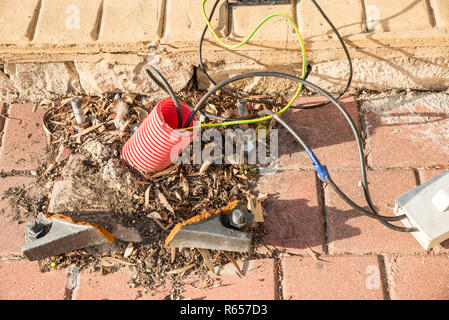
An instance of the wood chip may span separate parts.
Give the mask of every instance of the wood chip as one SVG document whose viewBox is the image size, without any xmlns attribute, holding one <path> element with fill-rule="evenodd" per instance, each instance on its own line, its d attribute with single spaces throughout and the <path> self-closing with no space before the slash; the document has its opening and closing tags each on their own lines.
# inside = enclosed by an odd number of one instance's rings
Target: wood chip
<svg viewBox="0 0 449 320">
<path fill-rule="evenodd" d="M 156 178 L 169 174 L 173 173 L 177 170 L 180 165 L 180 163 L 178 163 L 164 170 L 154 174 L 149 177 L 149 178 L 153 179 Z"/>
<path fill-rule="evenodd" d="M 204 161 L 199 171 L 199 173 L 205 173 L 211 164 L 211 162 L 210 162 L 206 160 L 207 161 Z"/>
<path fill-rule="evenodd" d="M 49 173 L 56 167 L 56 163 L 54 162 L 50 163 L 49 165 L 43 174 L 42 174 L 43 176 Z"/>
<path fill-rule="evenodd" d="M 184 273 L 189 270 L 195 266 L 195 263 L 191 263 L 193 264 L 190 264 L 182 268 L 174 270 L 167 272 L 169 274 L 180 274 Z"/>
<path fill-rule="evenodd" d="M 128 261 L 126 261 L 122 259 L 114 257 L 104 257 L 100 260 L 108 261 L 106 262 L 112 263 L 116 263 L 120 264 L 129 265 L 127 266 L 135 265 L 135 263 L 132 263 Z"/>
<path fill-rule="evenodd" d="M 205 249 L 202 249 L 198 248 L 198 250 L 203 258 L 204 261 L 206 265 L 211 272 L 215 274 L 214 265 L 211 258 L 209 250 Z"/>
<path fill-rule="evenodd" d="M 93 126 L 91 126 L 72 136 L 72 138 L 78 138 L 95 130 L 105 124 L 104 122 Z"/>
<path fill-rule="evenodd" d="M 132 242 L 130 242 L 127 246 L 125 250 L 124 257 L 124 258 L 128 258 L 133 253 L 134 247 Z"/>
<path fill-rule="evenodd" d="M 151 188 L 151 185 L 146 189 L 145 193 L 144 198 L 145 203 L 144 201 L 144 208 L 147 209 L 148 209 L 149 205 L 149 200 Z"/>
<path fill-rule="evenodd" d="M 174 260 L 175 262 L 176 254 L 176 248 L 174 247 L 172 248 L 171 249 L 171 260 L 170 260 L 173 265 Z"/>
<path fill-rule="evenodd" d="M 189 186 L 188 181 L 184 176 L 183 174 L 180 174 L 180 182 L 184 195 L 184 196 L 186 200 L 189 196 L 190 189 Z"/>
</svg>

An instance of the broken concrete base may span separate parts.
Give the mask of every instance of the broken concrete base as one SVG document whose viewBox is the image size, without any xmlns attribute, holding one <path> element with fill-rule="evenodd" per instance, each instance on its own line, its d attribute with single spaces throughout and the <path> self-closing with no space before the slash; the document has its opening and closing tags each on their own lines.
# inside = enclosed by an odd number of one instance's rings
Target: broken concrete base
<svg viewBox="0 0 449 320">
<path fill-rule="evenodd" d="M 99 225 L 107 229 L 118 239 L 124 241 L 141 242 L 142 238 L 137 230 L 133 228 L 127 228 L 120 224 L 117 219 L 112 216 L 110 211 L 114 209 L 114 199 L 119 199 L 124 202 L 130 203 L 137 191 L 137 187 L 133 182 L 131 174 L 118 159 L 118 153 L 108 145 L 93 140 L 85 143 L 80 149 L 80 153 L 72 154 L 62 172 L 63 180 L 54 182 L 48 210 L 52 214 L 61 213 L 77 220 Z"/>
</svg>

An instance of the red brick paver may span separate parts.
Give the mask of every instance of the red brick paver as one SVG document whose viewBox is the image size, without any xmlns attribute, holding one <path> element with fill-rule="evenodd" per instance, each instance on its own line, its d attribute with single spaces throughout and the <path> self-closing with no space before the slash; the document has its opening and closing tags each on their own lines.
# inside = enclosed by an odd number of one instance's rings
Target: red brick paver
<svg viewBox="0 0 449 320">
<path fill-rule="evenodd" d="M 391 299 L 440 299 L 445 300 L 449 299 L 449 256 L 434 256 L 414 256 L 392 257 L 386 259 L 386 271 L 389 284 L 389 290 Z"/>
<path fill-rule="evenodd" d="M 97 272 L 82 271 L 79 276 L 79 284 L 72 295 L 72 299 L 77 300 L 134 300 L 138 299 L 147 300 L 162 300 L 170 293 L 166 288 L 162 288 L 159 290 L 146 294 L 143 287 L 135 288 L 131 288 L 129 282 L 132 277 L 132 272 L 127 268 L 123 267 L 116 272 L 105 275 L 101 273 Z"/>
<path fill-rule="evenodd" d="M 11 261 L 9 262 L 0 262 L 0 300 L 59 300 L 64 298 L 66 282 L 66 274 L 65 270 L 52 270 L 49 272 L 41 273 L 37 262 L 19 261 Z"/>
<path fill-rule="evenodd" d="M 191 276 L 184 280 L 184 285 L 182 289 L 181 295 L 183 299 L 228 300 L 272 300 L 276 298 L 277 279 L 275 275 L 275 261 L 272 259 L 262 259 L 244 262 L 244 264 L 240 264 L 244 277 L 237 276 L 235 267 L 231 264 L 226 265 L 215 275 L 209 275 L 213 281 L 207 282 L 207 280 L 201 279 L 197 276 Z"/>
<path fill-rule="evenodd" d="M 449 119 L 447 115 L 449 104 L 449 95 L 441 94 L 418 94 L 374 99 L 362 103 L 362 109 L 366 117 L 365 122 L 368 132 L 367 145 L 369 149 L 368 162 L 373 167 L 423 167 L 449 163 L 449 146 L 447 142 L 449 138 Z"/>
<path fill-rule="evenodd" d="M 314 110 L 290 110 L 283 117 L 302 138 L 314 152 L 322 164 L 326 165 L 330 168 L 355 168 L 360 166 L 358 154 L 354 136 L 342 113 L 334 105 L 330 105 Z M 313 168 L 311 160 L 300 145 L 286 129 L 281 128 L 279 132 L 279 163 L 281 169 Z M 354 97 L 346 97 L 339 100 L 343 105 L 359 129 L 359 113 Z M 300 99 L 299 104 L 304 105 L 316 104 L 326 100 L 318 97 Z"/>
<path fill-rule="evenodd" d="M 361 300 L 384 299 L 384 294 L 381 271 L 377 256 L 344 256 L 338 257 L 322 256 L 318 262 L 309 257 L 305 258 L 301 257 L 290 257 L 282 259 L 282 264 L 283 278 L 282 282 L 283 296 L 286 300 L 310 299 L 315 300 L 342 299 L 354 299 Z"/>
<path fill-rule="evenodd" d="M 411 252 L 421 252 L 425 251 L 411 234 L 394 231 L 382 225 L 378 221 L 358 213 L 343 201 L 328 185 L 325 190 L 325 196 L 329 253 L 333 254 L 350 253 L 375 253 L 392 252 L 396 253 Z M 388 170 L 368 172 L 368 181 L 373 202 L 380 215 L 394 216 L 393 207 L 395 198 L 417 186 L 413 170 Z M 358 187 L 360 176 L 359 171 L 332 172 L 331 176 L 335 182 L 353 201 L 366 208 L 362 188 Z M 395 225 L 402 225 L 396 221 Z"/>
<path fill-rule="evenodd" d="M 15 220 L 15 213 L 11 208 L 9 201 L 20 201 L 20 198 L 5 198 L 4 200 L 0 200 L 0 224 L 1 228 L 0 235 L 0 256 L 4 256 L 12 254 L 21 254 L 21 248 L 24 244 L 25 222 L 23 219 Z M 27 189 L 33 185 L 34 179 L 27 177 L 8 177 L 6 178 L 0 178 L 0 199 L 4 198 L 4 192 L 11 188 L 18 187 Z M 31 215 L 29 220 L 33 219 L 33 215 Z M 31 190 L 27 191 L 31 193 Z"/>
<path fill-rule="evenodd" d="M 425 170 L 420 170 L 419 173 L 420 180 L 421 184 L 426 182 L 444 173 L 447 170 L 439 169 L 427 169 Z"/>
<path fill-rule="evenodd" d="M 268 215 L 263 225 L 268 234 L 263 237 L 263 242 L 267 244 L 282 248 L 287 248 L 289 252 L 304 252 L 308 245 L 313 249 L 319 252 L 323 252 L 324 244 L 324 227 L 321 207 L 319 203 L 319 196 L 317 190 L 317 182 L 314 172 L 284 171 L 286 172 L 279 172 L 274 175 L 266 175 L 261 178 L 257 187 L 258 192 L 269 194 L 268 199 L 263 203 Z"/>
<path fill-rule="evenodd" d="M 5 123 L 1 149 L 0 150 L 0 170 L 8 171 L 15 170 L 30 170 L 37 169 L 44 161 L 46 157 L 46 139 L 44 131 L 42 127 L 42 120 L 45 110 L 41 107 L 37 107 L 36 111 L 32 112 L 34 105 L 29 104 L 25 105 L 12 105 L 9 109 L 9 117 Z"/>
</svg>

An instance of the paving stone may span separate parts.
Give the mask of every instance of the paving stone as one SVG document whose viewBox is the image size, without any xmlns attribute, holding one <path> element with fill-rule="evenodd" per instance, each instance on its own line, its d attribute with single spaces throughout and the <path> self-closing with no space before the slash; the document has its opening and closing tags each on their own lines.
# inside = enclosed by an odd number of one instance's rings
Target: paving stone
<svg viewBox="0 0 449 320">
<path fill-rule="evenodd" d="M 93 0 L 89 1 L 77 0 L 42 0 L 42 5 L 35 32 L 34 41 L 37 43 L 54 44 L 67 43 L 74 43 L 79 44 L 92 42 L 98 38 L 100 10 L 101 0 Z M 126 29 L 125 25 L 122 29 Z"/>
<path fill-rule="evenodd" d="M 82 271 L 79 276 L 78 286 L 74 291 L 72 298 L 74 300 L 145 300 L 163 300 L 169 293 L 168 289 L 162 287 L 145 294 L 145 289 L 141 287 L 131 288 L 129 282 L 132 278 L 132 273 L 127 267 L 122 267 L 116 272 L 105 275 L 101 273 L 97 272 Z"/>
<path fill-rule="evenodd" d="M 26 189 L 30 188 L 34 183 L 34 179 L 27 177 L 8 177 L 6 178 L 0 178 L 0 224 L 1 228 L 0 235 L 0 256 L 5 256 L 13 254 L 17 255 L 21 254 L 21 248 L 24 244 L 25 240 L 25 225 L 28 220 L 33 220 L 33 215 L 29 218 L 25 219 L 22 217 L 18 219 L 15 217 L 15 213 L 8 202 L 12 199 L 10 198 L 1 199 L 5 197 L 4 192 L 11 188 L 19 187 Z M 13 199 L 14 202 L 17 199 Z"/>
<path fill-rule="evenodd" d="M 9 118 L 5 120 L 4 132 L 2 142 L 0 157 L 0 170 L 8 171 L 15 170 L 33 170 L 38 168 L 46 159 L 46 140 L 45 133 L 42 126 L 42 119 L 45 111 L 42 107 L 37 107 L 36 111 L 32 112 L 34 105 L 29 104 L 25 105 L 20 105 L 11 105 L 9 111 Z"/>
<path fill-rule="evenodd" d="M 406 300 L 410 299 L 425 300 L 446 300 L 449 296 L 449 278 L 448 274 L 449 266 L 449 256 L 402 256 L 400 257 L 387 257 L 385 260 L 387 277 L 389 282 L 389 290 L 391 299 Z"/>
<path fill-rule="evenodd" d="M 21 261 L 11 261 L 7 262 L 0 262 L 0 300 L 60 300 L 64 299 L 65 288 L 66 284 L 66 274 L 65 270 L 52 270 L 49 272 L 41 273 L 37 262 Z"/>
<path fill-rule="evenodd" d="M 423 170 L 419 170 L 419 175 L 421 184 L 422 184 L 444 173 L 447 170 L 441 169 L 427 169 Z"/>
<path fill-rule="evenodd" d="M 245 277 L 238 276 L 235 268 L 232 264 L 228 264 L 220 269 L 217 275 L 209 274 L 212 280 L 208 288 L 200 289 L 206 282 L 197 276 L 190 276 L 183 280 L 184 284 L 181 291 L 181 296 L 183 299 L 220 300 L 274 300 L 276 296 L 277 280 L 275 276 L 275 263 L 274 259 L 262 259 L 258 260 L 247 261 L 239 264 Z"/>
<path fill-rule="evenodd" d="M 25 42 L 30 40 L 32 26 L 31 26 L 39 0 L 24 0 L 20 1 L 12 0 L 2 0 L 0 3 L 0 12 L 2 13 L 0 16 L 0 42 L 3 44 L 19 42 Z"/>
<path fill-rule="evenodd" d="M 318 252 L 324 252 L 324 227 L 322 215 L 322 210 L 318 200 L 317 184 L 314 172 L 283 171 L 272 175 L 266 175 L 261 177 L 256 188 L 259 192 L 269 194 L 268 199 L 264 201 L 264 207 L 267 213 L 263 227 L 267 234 L 262 238 L 264 243 L 269 246 L 273 246 L 279 249 L 287 249 L 288 252 L 295 253 L 301 253 L 306 251 L 308 246 Z"/>
<path fill-rule="evenodd" d="M 172 42 L 179 41 L 199 41 L 203 30 L 206 25 L 201 9 L 202 1 L 190 0 L 185 0 L 181 1 L 175 0 L 167 0 L 166 6 L 167 17 L 166 15 L 165 32 L 163 40 Z M 211 22 L 214 29 L 220 37 L 226 36 L 228 32 L 228 7 L 226 2 L 222 2 L 218 6 L 214 14 L 214 18 Z M 207 15 L 209 16 L 215 1 L 208 1 L 205 6 Z M 209 31 L 206 34 L 206 38 L 211 38 L 213 37 Z"/>
<path fill-rule="evenodd" d="M 234 6 L 231 11 L 232 17 L 231 38 L 236 40 L 241 41 L 251 34 L 251 33 L 258 24 L 269 15 L 275 13 L 282 13 L 286 14 L 294 19 L 294 7 L 291 3 L 284 5 L 275 5 L 259 6 L 256 11 L 253 6 Z M 284 41 L 296 41 L 297 37 L 293 28 L 289 22 L 285 18 L 279 17 L 274 17 L 265 23 L 257 32 L 253 37 L 251 41 L 256 41 L 260 40 L 269 41 L 277 40 Z"/>
<path fill-rule="evenodd" d="M 384 226 L 376 220 L 358 213 L 343 201 L 328 185 L 325 189 L 325 196 L 329 254 L 335 254 L 352 253 L 356 254 L 392 252 L 397 253 L 412 253 L 425 251 L 411 234 L 394 231 Z M 405 169 L 403 170 L 394 170 L 368 172 L 368 179 L 372 200 L 379 213 L 384 216 L 394 216 L 393 208 L 395 198 L 402 194 L 411 190 L 417 185 L 413 171 Z M 360 179 L 360 171 L 347 171 L 345 172 L 331 172 L 331 176 L 339 188 L 356 203 L 367 209 L 367 205 L 363 196 L 363 189 L 357 186 Z M 396 222 L 393 224 L 401 226 L 401 223 Z"/>
<path fill-rule="evenodd" d="M 321 163 L 329 168 L 359 168 L 360 166 L 356 143 L 353 133 L 341 112 L 334 105 L 330 105 L 313 110 L 289 110 L 282 118 L 295 130 L 314 152 Z M 302 147 L 286 129 L 279 125 L 279 167 L 282 169 L 295 169 L 302 168 L 313 169 L 313 164 L 309 157 Z M 357 128 L 360 128 L 357 104 L 353 97 L 346 97 L 339 100 L 356 124 Z M 324 102 L 324 98 L 302 98 L 294 105 L 309 105 Z"/>
<path fill-rule="evenodd" d="M 435 18 L 436 26 L 439 27 L 445 27 L 445 28 L 449 27 L 449 2 L 446 0 L 430 0 L 431 7 L 433 11 Z"/>
<path fill-rule="evenodd" d="M 432 28 L 429 8 L 426 0 L 413 1 L 407 0 L 399 0 L 386 2 L 383 0 L 365 0 L 366 15 L 370 31 L 374 30 L 379 31 L 390 32 L 428 29 Z"/>
<path fill-rule="evenodd" d="M 382 281 L 382 275 L 377 256 L 343 256 L 339 257 L 323 256 L 317 261 L 310 257 L 287 257 L 282 260 L 282 265 L 283 277 L 282 282 L 283 296 L 284 300 L 345 300 L 349 299 L 358 300 L 365 300 L 384 299 L 384 293 Z"/>
<path fill-rule="evenodd" d="M 159 39 L 162 27 L 164 4 L 163 0 L 150 1 L 138 0 L 123 1 L 117 0 L 105 0 L 104 6 L 99 40 L 109 42 L 116 42 L 125 43 L 141 41 L 150 41 L 154 42 Z"/>
<path fill-rule="evenodd" d="M 440 93 L 429 93 L 396 95 L 384 97 L 375 95 L 368 100 L 363 101 L 361 107 L 365 116 L 365 123 L 368 135 L 366 140 L 369 151 L 368 162 L 371 167 L 421 167 L 432 166 L 449 163 L 449 146 L 447 142 L 449 138 L 449 95 Z"/>
<path fill-rule="evenodd" d="M 341 1 L 329 0 L 319 1 L 320 6 L 336 27 L 342 36 L 346 36 L 361 33 L 365 31 L 362 3 L 358 0 L 345 0 Z M 300 1 L 296 3 L 297 14 L 299 22 L 298 26 L 304 39 L 326 35 L 334 35 L 332 29 L 316 8 L 312 1 Z"/>
</svg>

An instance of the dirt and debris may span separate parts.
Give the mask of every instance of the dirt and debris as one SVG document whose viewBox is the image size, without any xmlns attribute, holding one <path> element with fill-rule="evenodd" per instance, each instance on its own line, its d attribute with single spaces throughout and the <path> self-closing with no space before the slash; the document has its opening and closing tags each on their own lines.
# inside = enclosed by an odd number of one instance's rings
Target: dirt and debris
<svg viewBox="0 0 449 320">
<path fill-rule="evenodd" d="M 38 213 L 61 213 L 76 219 L 103 226 L 117 237 L 115 244 L 105 247 L 87 248 L 55 257 L 40 260 L 41 271 L 45 272 L 53 268 L 64 268 L 73 264 L 82 269 L 108 274 L 123 267 L 130 268 L 135 272 L 129 286 L 143 286 L 149 290 L 170 281 L 174 283 L 170 299 L 179 296 L 180 284 L 186 275 L 199 274 L 203 280 L 207 278 L 207 268 L 202 257 L 206 256 L 207 262 L 212 269 L 211 260 L 216 266 L 240 260 L 263 258 L 268 256 L 253 252 L 246 254 L 212 251 L 208 253 L 186 248 L 173 250 L 164 247 L 164 241 L 173 226 L 205 211 L 224 207 L 233 200 L 241 200 L 244 207 L 248 207 L 248 199 L 254 199 L 253 207 L 257 209 L 258 221 L 263 221 L 263 209 L 259 206 L 264 199 L 251 192 L 258 179 L 258 169 L 239 165 L 174 165 L 159 173 L 151 174 L 140 172 L 126 165 L 120 158 L 121 149 L 155 105 L 147 102 L 144 96 L 121 94 L 98 97 L 81 97 L 82 107 L 90 124 L 86 129 L 73 126 L 73 114 L 69 97 L 40 106 L 46 109 L 44 124 L 48 143 L 49 161 L 36 171 L 37 182 L 32 191 L 19 188 L 9 189 L 2 197 L 8 199 L 16 214 L 16 220 L 24 222 L 36 217 Z M 222 116 L 237 117 L 236 100 L 216 93 L 209 101 L 207 111 Z M 204 92 L 188 89 L 180 93 L 180 98 L 193 105 L 201 98 Z M 256 244 L 264 233 L 263 224 L 257 224 L 253 237 Z M 36 194 L 35 190 L 43 191 Z"/>
</svg>

